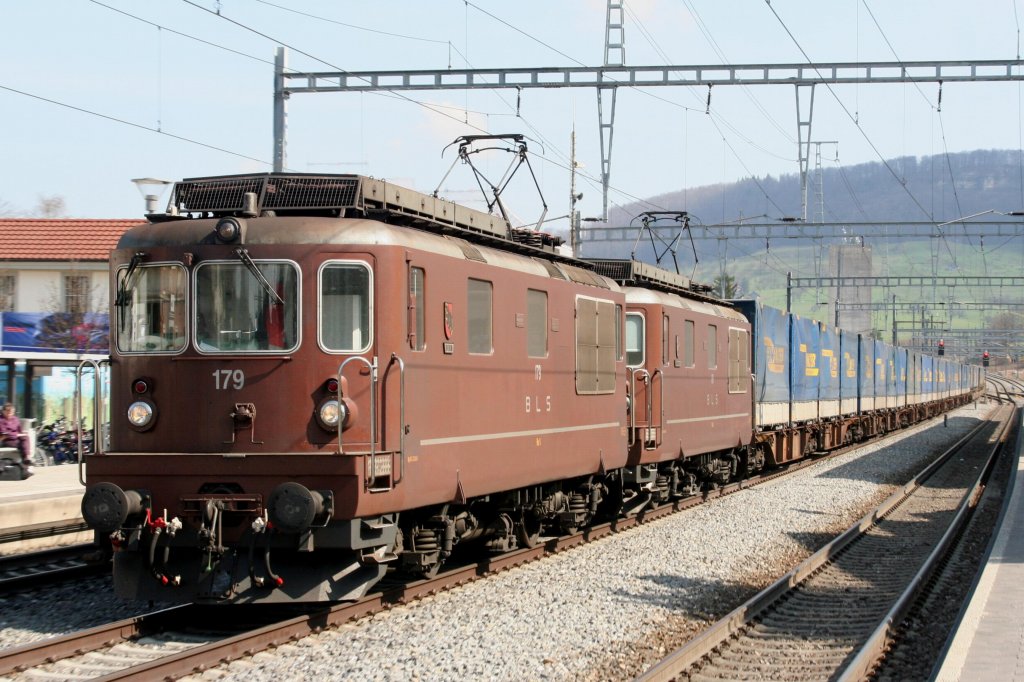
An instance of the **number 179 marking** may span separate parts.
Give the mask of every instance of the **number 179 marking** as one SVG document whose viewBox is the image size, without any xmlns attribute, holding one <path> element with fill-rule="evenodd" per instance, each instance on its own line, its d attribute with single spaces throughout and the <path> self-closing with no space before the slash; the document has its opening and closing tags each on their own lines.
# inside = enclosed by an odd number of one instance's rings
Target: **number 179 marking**
<svg viewBox="0 0 1024 682">
<path fill-rule="evenodd" d="M 233 370 L 227 369 L 219 369 L 212 372 L 215 383 L 215 390 L 242 389 L 244 386 L 245 379 L 243 370 L 237 369 Z"/>
</svg>

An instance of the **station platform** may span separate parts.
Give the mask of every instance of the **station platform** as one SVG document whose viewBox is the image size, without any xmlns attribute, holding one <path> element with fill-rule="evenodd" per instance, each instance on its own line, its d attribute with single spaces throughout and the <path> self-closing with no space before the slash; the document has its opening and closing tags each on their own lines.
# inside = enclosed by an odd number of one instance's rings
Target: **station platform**
<svg viewBox="0 0 1024 682">
<path fill-rule="evenodd" d="M 1016 446 L 1016 469 L 1011 475 L 1009 496 L 1003 508 L 997 531 L 984 567 L 972 591 L 969 602 L 961 614 L 956 633 L 936 667 L 935 679 L 940 681 L 979 680 L 1024 680 L 1024 456 L 1021 437 Z"/>
<path fill-rule="evenodd" d="M 73 543 L 92 542 L 93 531 L 82 531 L 55 535 L 47 534 L 43 529 L 60 524 L 83 523 L 80 508 L 84 487 L 79 482 L 77 465 L 55 465 L 35 468 L 35 474 L 26 480 L 0 481 L 0 537 L 22 534 L 28 537 L 15 541 L 0 542 L 0 555 L 4 555 L 44 549 Z"/>
</svg>

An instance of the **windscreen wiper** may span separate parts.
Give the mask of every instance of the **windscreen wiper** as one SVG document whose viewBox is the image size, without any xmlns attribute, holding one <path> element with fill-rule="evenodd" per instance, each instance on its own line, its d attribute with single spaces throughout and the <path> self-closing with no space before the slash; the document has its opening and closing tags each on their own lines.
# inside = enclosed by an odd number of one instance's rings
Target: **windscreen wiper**
<svg viewBox="0 0 1024 682">
<path fill-rule="evenodd" d="M 135 283 L 133 276 L 137 276 L 137 269 L 140 263 L 147 255 L 143 252 L 136 252 L 132 257 L 124 277 L 120 284 L 115 302 L 119 315 L 119 323 L 123 324 L 125 309 L 130 302 L 131 297 L 130 294 L 134 287 Z"/>
<path fill-rule="evenodd" d="M 284 305 L 284 300 L 275 290 L 248 254 L 247 250 L 240 247 L 235 249 L 235 253 L 241 261 L 262 286 L 265 292 L 275 300 L 277 304 Z"/>
</svg>

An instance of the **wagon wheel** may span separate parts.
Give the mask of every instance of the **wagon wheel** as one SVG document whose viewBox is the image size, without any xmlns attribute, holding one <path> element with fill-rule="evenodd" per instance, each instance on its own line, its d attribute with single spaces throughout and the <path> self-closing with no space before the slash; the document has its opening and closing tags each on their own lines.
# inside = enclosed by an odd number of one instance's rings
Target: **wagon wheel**
<svg viewBox="0 0 1024 682">
<path fill-rule="evenodd" d="M 516 526 L 517 538 L 521 547 L 528 548 L 534 548 L 540 544 L 541 532 L 541 521 L 533 514 L 524 512 Z"/>
<path fill-rule="evenodd" d="M 438 574 L 439 570 L 443 563 L 440 559 L 429 566 L 418 571 L 418 575 L 425 579 L 432 579 Z"/>
</svg>

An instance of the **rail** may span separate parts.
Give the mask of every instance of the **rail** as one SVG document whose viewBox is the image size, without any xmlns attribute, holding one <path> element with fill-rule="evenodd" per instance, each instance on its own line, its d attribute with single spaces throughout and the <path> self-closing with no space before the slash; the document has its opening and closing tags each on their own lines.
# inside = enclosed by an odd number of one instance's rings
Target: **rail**
<svg viewBox="0 0 1024 682">
<path fill-rule="evenodd" d="M 446 588 L 459 586 L 547 556 L 626 531 L 668 516 L 820 463 L 822 459 L 798 461 L 778 471 L 727 485 L 707 493 L 673 501 L 631 517 L 618 519 L 558 538 L 550 538 L 534 547 L 521 549 L 499 556 L 489 556 L 479 561 L 441 573 L 432 578 L 386 586 L 356 602 L 333 604 L 316 613 L 301 615 L 212 641 L 196 642 L 195 623 L 217 623 L 226 611 L 222 605 L 199 611 L 190 606 L 182 606 L 0 651 L 0 675 L 29 675 L 30 668 L 66 658 L 71 662 L 86 652 L 109 648 L 125 640 L 135 640 L 146 634 L 188 627 L 190 642 L 197 645 L 185 650 L 164 649 L 171 654 L 155 659 L 127 661 L 120 670 L 116 664 L 102 673 L 103 679 L 134 680 L 171 679 L 188 675 L 292 641 L 299 637 L 333 627 L 438 593 Z M 232 616 L 237 620 L 238 610 Z"/>
<path fill-rule="evenodd" d="M 773 606 L 785 601 L 785 596 L 837 559 L 857 540 L 875 526 L 878 522 L 903 504 L 930 477 L 954 457 L 966 443 L 977 436 L 989 424 L 983 423 L 962 438 L 909 482 L 896 491 L 877 508 L 767 588 L 740 606 L 682 647 L 671 653 L 644 674 L 637 678 L 637 682 L 660 682 L 684 678 L 696 663 L 718 651 L 723 644 L 740 639 L 751 623 L 762 620 Z M 865 679 L 893 625 L 898 624 L 906 606 L 912 602 L 922 584 L 926 581 L 956 532 L 953 526 L 963 522 L 966 515 L 965 507 L 972 506 L 979 496 L 988 472 L 998 452 L 998 447 L 987 455 L 987 461 L 963 496 L 954 520 L 912 576 L 907 585 L 873 631 L 865 634 L 858 655 L 847 657 L 850 662 L 828 679 Z M 1011 419 L 1007 419 L 996 443 L 1001 442 Z M 761 663 L 770 664 L 769 653 L 765 652 Z M 709 676 L 714 672 L 703 671 Z"/>
</svg>

